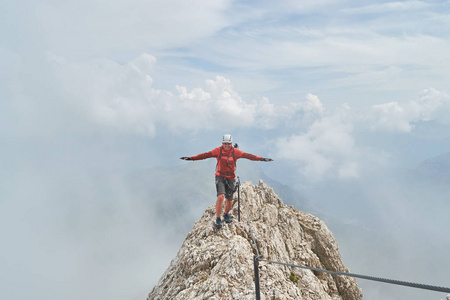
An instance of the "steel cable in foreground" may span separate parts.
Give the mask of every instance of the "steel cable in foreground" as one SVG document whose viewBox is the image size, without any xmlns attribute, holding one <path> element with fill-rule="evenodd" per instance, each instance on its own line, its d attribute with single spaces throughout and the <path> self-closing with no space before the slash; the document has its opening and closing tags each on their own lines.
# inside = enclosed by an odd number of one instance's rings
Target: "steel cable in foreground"
<svg viewBox="0 0 450 300">
<path fill-rule="evenodd" d="M 287 263 L 268 260 L 260 258 L 260 256 L 255 237 L 252 228 L 251 223 L 247 209 L 246 201 L 243 201 L 249 227 L 257 255 L 254 258 L 255 285 L 256 293 L 256 299 L 259 300 L 260 299 L 259 282 L 259 271 L 258 269 L 259 261 L 276 264 L 307 269 L 314 271 L 321 272 L 333 275 L 337 275 L 353 277 L 368 280 L 381 282 L 391 284 L 404 286 L 434 291 L 441 292 L 450 293 L 450 288 L 423 284 L 403 281 L 370 276 L 351 273 L 345 272 L 331 271 L 323 269 L 306 266 L 291 264 Z"/>
<path fill-rule="evenodd" d="M 259 258 L 256 258 L 260 261 L 288 266 L 301 268 L 330 274 L 335 275 L 340 275 L 353 277 L 363 279 L 381 282 L 392 284 L 405 286 L 423 289 L 435 291 L 442 292 L 450 293 L 450 288 L 421 284 L 396 280 L 381 278 L 371 276 L 342 272 L 331 271 L 322 269 L 305 266 L 297 265 L 263 259 Z"/>
</svg>

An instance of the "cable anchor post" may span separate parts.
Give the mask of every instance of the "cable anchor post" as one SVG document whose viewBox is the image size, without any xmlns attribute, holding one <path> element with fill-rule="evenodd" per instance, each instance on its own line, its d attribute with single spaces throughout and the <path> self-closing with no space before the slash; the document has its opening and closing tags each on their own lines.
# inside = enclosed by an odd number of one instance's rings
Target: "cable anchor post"
<svg viewBox="0 0 450 300">
<path fill-rule="evenodd" d="M 260 287 L 259 270 L 259 256 L 254 256 L 254 266 L 255 284 L 255 292 L 256 300 L 260 300 Z"/>
<path fill-rule="evenodd" d="M 238 222 L 240 222 L 240 179 L 238 175 L 237 179 L 237 183 L 238 199 Z"/>
</svg>

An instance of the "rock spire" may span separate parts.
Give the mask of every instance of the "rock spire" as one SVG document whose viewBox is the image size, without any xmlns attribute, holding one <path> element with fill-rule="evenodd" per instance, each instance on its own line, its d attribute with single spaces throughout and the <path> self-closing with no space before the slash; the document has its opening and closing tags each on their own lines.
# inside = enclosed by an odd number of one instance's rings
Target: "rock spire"
<svg viewBox="0 0 450 300">
<path fill-rule="evenodd" d="M 245 202 L 258 249 L 261 258 L 298 265 L 302 265 L 334 271 L 349 272 L 345 267 L 340 255 L 337 243 L 332 234 L 323 221 L 309 214 L 297 210 L 291 206 L 286 206 L 270 187 L 260 181 L 258 186 L 254 186 L 248 181 L 241 186 L 241 222 L 237 217 L 237 195 L 235 195 L 232 213 L 234 217 L 232 224 L 225 224 L 220 230 L 214 227 L 215 213 L 214 205 L 209 206 L 187 235 L 178 253 L 149 295 L 147 300 L 160 299 L 255 299 L 254 267 L 253 260 L 256 252 L 242 201 Z M 331 299 L 355 300 L 362 299 L 362 293 L 354 278 L 345 276 L 333 276 L 325 273 L 263 262 L 259 262 L 260 285 L 261 299 L 300 299 L 304 300 Z"/>
</svg>

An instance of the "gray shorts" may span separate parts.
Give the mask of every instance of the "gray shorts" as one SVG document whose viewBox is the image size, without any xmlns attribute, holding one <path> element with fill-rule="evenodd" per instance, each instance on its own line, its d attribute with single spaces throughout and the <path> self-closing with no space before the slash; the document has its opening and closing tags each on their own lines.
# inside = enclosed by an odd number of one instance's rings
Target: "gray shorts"
<svg viewBox="0 0 450 300">
<path fill-rule="evenodd" d="M 233 199 L 233 196 L 236 184 L 235 180 L 230 179 L 216 175 L 215 177 L 215 181 L 217 193 L 217 197 L 218 196 L 222 194 L 225 194 L 225 198 L 231 200 Z"/>
</svg>

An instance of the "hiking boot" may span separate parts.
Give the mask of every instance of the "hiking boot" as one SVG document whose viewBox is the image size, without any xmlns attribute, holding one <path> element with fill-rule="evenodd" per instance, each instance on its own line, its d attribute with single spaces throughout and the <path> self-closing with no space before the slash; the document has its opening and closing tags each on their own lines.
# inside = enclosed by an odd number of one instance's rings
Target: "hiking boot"
<svg viewBox="0 0 450 300">
<path fill-rule="evenodd" d="M 229 215 L 230 214 L 224 214 L 224 218 L 226 223 L 231 223 L 232 221 Z"/>
<path fill-rule="evenodd" d="M 216 226 L 219 230 L 222 226 L 222 223 L 221 218 L 216 218 Z"/>
</svg>

